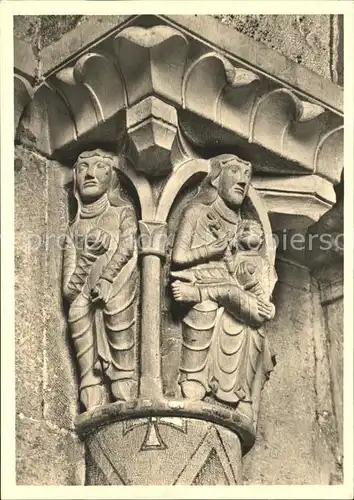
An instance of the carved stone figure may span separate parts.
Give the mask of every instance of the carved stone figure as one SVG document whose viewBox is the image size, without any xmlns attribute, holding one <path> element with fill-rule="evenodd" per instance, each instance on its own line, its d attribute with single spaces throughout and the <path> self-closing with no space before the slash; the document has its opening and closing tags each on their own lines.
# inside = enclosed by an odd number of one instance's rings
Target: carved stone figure
<svg viewBox="0 0 354 500">
<path fill-rule="evenodd" d="M 209 174 L 202 185 L 197 199 L 192 200 L 186 208 L 177 231 L 171 262 L 176 270 L 171 273 L 174 280 L 171 286 L 175 300 L 189 305 L 189 309 L 182 322 L 182 335 L 183 339 L 180 383 L 184 397 L 201 400 L 208 393 L 212 393 L 218 400 L 234 405 L 252 421 L 252 388 L 257 370 L 262 369 L 265 376 L 273 369 L 272 354 L 262 331 L 262 324 L 274 316 L 275 308 L 270 299 L 274 277 L 274 269 L 267 259 L 264 250 L 264 235 L 262 227 L 256 220 L 241 214 L 241 209 L 250 185 L 252 170 L 251 164 L 233 155 L 220 155 L 211 160 Z"/>
<path fill-rule="evenodd" d="M 117 400 L 127 400 L 134 396 L 135 386 L 135 334 L 137 270 L 137 246 L 136 242 L 137 224 L 135 213 L 132 207 L 120 197 L 118 179 L 115 167 L 116 157 L 106 152 L 98 149 L 80 154 L 74 168 L 74 192 L 78 205 L 77 215 L 67 232 L 64 254 L 63 279 L 63 294 L 70 304 L 69 315 L 69 324 L 78 362 L 80 374 L 80 399 L 84 406 L 88 409 L 107 402 L 108 398 L 104 385 L 105 380 L 109 381 L 113 397 Z"/>
</svg>

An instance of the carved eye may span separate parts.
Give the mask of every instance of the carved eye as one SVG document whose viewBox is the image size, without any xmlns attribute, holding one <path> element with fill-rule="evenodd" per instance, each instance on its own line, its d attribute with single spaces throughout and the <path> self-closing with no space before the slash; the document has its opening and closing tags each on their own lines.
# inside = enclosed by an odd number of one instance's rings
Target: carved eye
<svg viewBox="0 0 354 500">
<path fill-rule="evenodd" d="M 96 164 L 96 168 L 97 168 L 101 169 L 106 167 L 106 165 L 102 162 L 97 162 Z"/>
<path fill-rule="evenodd" d="M 84 171 L 88 167 L 87 163 L 80 163 L 78 167 L 79 171 Z"/>
</svg>

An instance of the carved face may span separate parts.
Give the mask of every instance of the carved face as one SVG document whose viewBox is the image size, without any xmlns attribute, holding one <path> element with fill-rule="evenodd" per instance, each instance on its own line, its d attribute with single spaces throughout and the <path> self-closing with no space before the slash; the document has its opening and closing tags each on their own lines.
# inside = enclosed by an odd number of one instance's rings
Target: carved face
<svg viewBox="0 0 354 500">
<path fill-rule="evenodd" d="M 262 228 L 260 224 L 255 221 L 249 220 L 244 220 L 240 225 L 237 232 L 238 245 L 241 250 L 259 250 L 262 245 L 264 241 L 264 233 Z"/>
<path fill-rule="evenodd" d="M 220 175 L 218 192 L 220 196 L 230 208 L 238 208 L 242 203 L 248 191 L 251 179 L 252 170 L 250 165 L 237 162 L 237 158 L 233 161 L 224 166 Z"/>
<path fill-rule="evenodd" d="M 91 156 L 93 157 L 79 158 L 76 167 L 76 176 L 77 188 L 81 198 L 84 203 L 91 203 L 97 200 L 108 191 L 110 185 L 112 173 L 112 167 L 108 161 L 105 161 L 101 156 Z"/>
</svg>

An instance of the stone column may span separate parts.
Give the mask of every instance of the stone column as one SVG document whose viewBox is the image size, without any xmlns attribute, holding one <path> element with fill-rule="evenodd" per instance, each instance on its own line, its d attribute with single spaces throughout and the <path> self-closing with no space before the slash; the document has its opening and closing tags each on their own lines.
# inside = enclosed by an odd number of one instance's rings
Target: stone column
<svg viewBox="0 0 354 500">
<path fill-rule="evenodd" d="M 142 256 L 141 275 L 141 290 L 142 294 L 141 315 L 141 319 L 140 360 L 140 364 L 141 376 L 140 381 L 139 396 L 143 398 L 157 398 L 162 397 L 160 342 L 161 314 L 161 258 L 165 256 L 166 236 L 166 223 L 155 221 L 139 221 L 140 233 L 140 252 Z"/>
</svg>

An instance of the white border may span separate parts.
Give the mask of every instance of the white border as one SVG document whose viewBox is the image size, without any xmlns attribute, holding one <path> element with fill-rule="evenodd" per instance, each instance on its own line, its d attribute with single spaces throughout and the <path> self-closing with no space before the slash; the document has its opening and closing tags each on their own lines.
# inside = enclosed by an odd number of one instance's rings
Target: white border
<svg viewBox="0 0 354 500">
<path fill-rule="evenodd" d="M 2 498 L 7 500 L 18 499 L 69 499 L 166 498 L 251 498 L 298 499 L 302 498 L 331 499 L 353 498 L 353 236 L 353 141 L 354 134 L 353 119 L 354 104 L 353 99 L 353 62 L 352 58 L 354 23 L 354 4 L 350 1 L 235 1 L 165 1 L 73 1 L 3 1 L 0 6 L 1 93 L 0 97 L 1 137 L 1 310 L 1 329 L 2 337 L 1 364 L 2 386 L 1 390 L 2 424 L 1 452 L 2 456 Z M 345 20 L 345 135 L 345 256 L 344 260 L 346 280 L 344 284 L 345 327 L 344 332 L 345 343 L 344 380 L 345 407 L 344 420 L 344 486 L 224 486 L 206 487 L 152 486 L 120 487 L 60 486 L 15 486 L 15 472 L 14 333 L 14 233 L 13 216 L 14 212 L 13 137 L 13 28 L 12 15 L 68 14 L 101 15 L 106 14 L 250 14 L 345 14 Z"/>
</svg>

